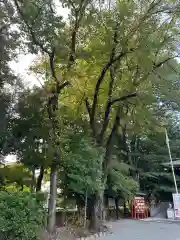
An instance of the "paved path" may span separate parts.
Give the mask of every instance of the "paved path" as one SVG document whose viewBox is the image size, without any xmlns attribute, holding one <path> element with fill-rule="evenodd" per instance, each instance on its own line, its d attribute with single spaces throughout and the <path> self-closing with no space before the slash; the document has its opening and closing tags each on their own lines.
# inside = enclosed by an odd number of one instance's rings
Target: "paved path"
<svg viewBox="0 0 180 240">
<path fill-rule="evenodd" d="M 114 223 L 112 223 L 112 231 L 115 232 L 105 237 L 101 237 L 100 240 L 180 240 L 180 224 L 176 223 L 171 223 L 165 222 L 167 223 L 149 222 L 142 221 L 128 220 L 121 220 L 121 221 Z"/>
</svg>

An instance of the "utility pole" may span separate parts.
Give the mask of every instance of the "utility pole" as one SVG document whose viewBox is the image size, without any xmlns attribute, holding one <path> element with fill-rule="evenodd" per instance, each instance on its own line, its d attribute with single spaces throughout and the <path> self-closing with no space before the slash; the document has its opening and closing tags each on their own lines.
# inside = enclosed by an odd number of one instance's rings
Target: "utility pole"
<svg viewBox="0 0 180 240">
<path fill-rule="evenodd" d="M 166 142 L 169 154 L 170 162 L 173 176 L 175 188 L 177 195 L 178 193 L 178 191 L 176 179 L 174 171 L 173 163 L 171 153 L 169 142 L 168 133 L 167 135 L 167 131 L 165 128 Z"/>
</svg>

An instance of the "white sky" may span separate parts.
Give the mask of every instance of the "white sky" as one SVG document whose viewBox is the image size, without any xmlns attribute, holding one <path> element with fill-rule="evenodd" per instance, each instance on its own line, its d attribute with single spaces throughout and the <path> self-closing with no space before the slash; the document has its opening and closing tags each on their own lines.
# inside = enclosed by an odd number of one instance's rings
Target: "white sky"
<svg viewBox="0 0 180 240">
<path fill-rule="evenodd" d="M 16 155 L 9 154 L 11 155 L 6 156 L 4 160 L 7 164 L 10 163 L 15 163 L 16 161 Z"/>
<path fill-rule="evenodd" d="M 20 75 L 21 79 L 23 79 L 23 83 L 24 81 L 28 86 L 39 85 L 39 81 L 37 80 L 35 75 L 32 74 L 29 70 L 29 68 L 30 66 L 37 56 L 32 54 L 26 54 L 28 55 L 20 54 L 17 61 L 12 61 L 10 64 L 10 66 L 15 73 L 19 75 Z"/>
</svg>

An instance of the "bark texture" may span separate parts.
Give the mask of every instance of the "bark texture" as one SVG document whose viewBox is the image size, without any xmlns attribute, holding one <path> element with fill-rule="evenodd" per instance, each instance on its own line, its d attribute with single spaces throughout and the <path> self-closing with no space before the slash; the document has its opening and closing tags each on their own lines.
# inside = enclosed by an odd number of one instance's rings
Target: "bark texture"
<svg viewBox="0 0 180 240">
<path fill-rule="evenodd" d="M 53 168 L 51 168 L 50 181 L 50 195 L 48 209 L 48 231 L 52 233 L 55 229 L 56 223 L 56 203 L 57 187 L 57 172 L 56 168 L 51 167 Z"/>
</svg>

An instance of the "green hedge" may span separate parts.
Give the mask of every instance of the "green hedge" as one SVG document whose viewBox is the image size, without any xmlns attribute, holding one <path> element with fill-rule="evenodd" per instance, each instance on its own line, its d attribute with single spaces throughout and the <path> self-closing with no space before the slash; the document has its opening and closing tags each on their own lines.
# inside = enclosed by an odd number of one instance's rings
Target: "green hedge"
<svg viewBox="0 0 180 240">
<path fill-rule="evenodd" d="M 39 240 L 41 230 L 44 228 L 46 221 L 46 216 L 45 212 L 43 208 L 43 200 L 42 196 L 30 193 L 24 192 L 0 192 L 0 240 Z"/>
</svg>

